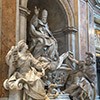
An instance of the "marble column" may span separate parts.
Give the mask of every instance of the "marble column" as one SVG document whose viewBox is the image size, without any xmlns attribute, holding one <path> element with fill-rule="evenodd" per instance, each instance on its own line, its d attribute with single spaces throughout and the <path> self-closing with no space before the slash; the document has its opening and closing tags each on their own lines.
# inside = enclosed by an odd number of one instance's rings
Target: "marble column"
<svg viewBox="0 0 100 100">
<path fill-rule="evenodd" d="M 88 23 L 88 27 L 87 25 L 88 29 L 88 35 L 87 33 L 88 37 L 88 40 L 87 38 L 88 44 L 88 51 L 92 53 L 94 55 L 94 59 L 96 62 L 96 51 L 95 42 L 95 38 L 94 25 L 94 12 L 93 7 L 89 1 L 90 0 L 88 0 L 87 5 L 87 9 Z M 95 66 L 93 66 L 95 70 L 96 75 L 97 73 L 96 64 L 93 65 Z M 95 78 L 95 86 L 97 89 L 97 78 Z"/>
<path fill-rule="evenodd" d="M 1 43 L 1 26 L 2 14 L 2 0 L 0 0 L 0 64 L 2 63 L 1 59 L 2 61 L 1 56 L 1 46 L 2 48 Z M 2 92 L 1 93 L 2 88 L 2 85 L 0 85 L 0 95 Z M 0 79 L 2 79 L 2 73 L 0 73 Z"/>
<path fill-rule="evenodd" d="M 16 5 L 17 3 L 17 12 L 16 17 L 17 15 L 16 19 L 17 17 L 16 22 L 16 43 L 21 40 L 22 40 L 22 39 L 26 41 L 27 35 L 27 17 L 30 13 L 30 12 L 27 7 L 27 4 L 28 0 L 17 0 Z"/>
<path fill-rule="evenodd" d="M 83 0 L 79 0 L 78 5 L 79 10 L 78 11 L 78 18 L 79 16 L 78 21 L 78 28 L 79 32 L 78 30 L 79 34 L 79 57 L 80 55 L 79 59 L 81 60 L 84 60 L 86 56 L 85 53 L 87 50 L 88 52 L 88 47 L 87 43 L 88 45 L 87 38 L 88 38 L 87 35 L 87 2 Z"/>
<path fill-rule="evenodd" d="M 73 53 L 75 57 L 75 49 L 76 51 L 75 44 L 75 34 L 77 31 L 77 29 L 73 27 L 68 27 L 67 29 L 68 33 L 67 31 L 68 35 L 68 50 L 73 52 Z"/>
<path fill-rule="evenodd" d="M 27 1 L 29 0 L 17 0 L 16 5 L 16 43 L 21 40 L 22 40 L 22 39 L 26 41 L 27 35 L 27 31 L 26 33 L 27 27 L 27 15 L 30 14 L 29 10 L 27 8 Z M 10 90 L 9 93 L 9 100 L 22 100 L 22 91 L 16 91 L 18 90 L 14 91 L 16 90 Z"/>
<path fill-rule="evenodd" d="M 1 47 L 0 50 L 1 53 L 0 58 L 1 58 L 0 65 L 0 97 L 8 97 L 8 95 L 7 91 L 3 88 L 3 84 L 4 80 L 8 77 L 8 72 L 9 68 L 6 63 L 5 61 L 5 57 L 7 53 L 13 44 L 14 46 L 15 44 L 15 38 L 16 22 L 16 0 L 8 0 L 10 1 L 6 0 L 2 0 L 2 2 L 0 2 L 0 6 L 2 3 L 2 18 L 1 25 L 2 23 L 1 29 L 1 33 L 2 31 L 0 38 Z"/>
<path fill-rule="evenodd" d="M 95 38 L 94 25 L 94 11 L 92 6 L 88 3 L 87 2 L 88 15 L 88 51 L 92 52 L 94 55 L 96 54 L 95 49 Z"/>
<path fill-rule="evenodd" d="M 27 15 L 30 14 L 30 13 L 27 8 L 22 6 L 21 4 L 19 7 L 20 14 L 19 15 L 19 40 L 23 40 L 22 39 L 26 41 L 27 35 L 27 30 L 26 32 L 27 28 Z"/>
</svg>

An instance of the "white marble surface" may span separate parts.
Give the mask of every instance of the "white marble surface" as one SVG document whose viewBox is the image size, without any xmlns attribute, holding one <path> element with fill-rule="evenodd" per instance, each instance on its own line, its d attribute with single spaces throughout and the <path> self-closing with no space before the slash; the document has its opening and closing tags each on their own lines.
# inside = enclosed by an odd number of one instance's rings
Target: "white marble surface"
<svg viewBox="0 0 100 100">
<path fill-rule="evenodd" d="M 61 94 L 55 99 L 49 99 L 52 100 L 70 100 L 68 94 Z"/>
</svg>

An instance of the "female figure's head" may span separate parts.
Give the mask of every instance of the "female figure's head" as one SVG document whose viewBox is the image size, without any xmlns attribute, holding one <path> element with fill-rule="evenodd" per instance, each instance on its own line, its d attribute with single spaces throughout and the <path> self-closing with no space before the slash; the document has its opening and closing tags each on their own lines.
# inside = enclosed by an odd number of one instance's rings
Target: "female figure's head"
<svg viewBox="0 0 100 100">
<path fill-rule="evenodd" d="M 24 42 L 26 41 L 22 40 L 18 42 L 17 47 L 19 52 L 23 52 L 24 54 L 28 49 L 28 45 Z"/>
</svg>

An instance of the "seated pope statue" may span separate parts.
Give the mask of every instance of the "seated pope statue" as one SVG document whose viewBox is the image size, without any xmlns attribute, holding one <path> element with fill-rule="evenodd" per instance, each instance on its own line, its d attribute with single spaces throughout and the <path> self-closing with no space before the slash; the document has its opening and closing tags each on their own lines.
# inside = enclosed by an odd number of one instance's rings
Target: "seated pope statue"
<svg viewBox="0 0 100 100">
<path fill-rule="evenodd" d="M 32 52 L 35 57 L 37 57 L 41 55 L 45 56 L 49 56 L 51 59 L 56 60 L 57 60 L 58 56 L 58 46 L 57 41 L 54 37 L 49 29 L 48 25 L 47 20 L 48 13 L 47 10 L 44 9 L 42 12 L 42 17 L 41 21 L 38 17 L 39 13 L 39 8 L 38 10 L 36 6 L 35 8 L 35 14 L 32 18 L 30 24 L 30 35 L 32 39 L 31 46 L 31 48 L 35 49 L 32 51 L 34 52 Z"/>
</svg>

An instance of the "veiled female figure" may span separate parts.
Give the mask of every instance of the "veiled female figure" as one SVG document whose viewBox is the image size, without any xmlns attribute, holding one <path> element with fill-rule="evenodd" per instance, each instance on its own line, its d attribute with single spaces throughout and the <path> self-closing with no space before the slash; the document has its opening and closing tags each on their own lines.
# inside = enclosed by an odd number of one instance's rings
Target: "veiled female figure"
<svg viewBox="0 0 100 100">
<path fill-rule="evenodd" d="M 17 44 L 18 45 L 14 47 L 14 45 L 12 48 L 8 53 L 6 57 L 6 61 L 8 65 L 14 69 L 12 73 L 10 73 L 9 78 L 7 81 L 8 88 L 10 89 L 14 89 L 18 90 L 22 88 L 18 88 L 19 83 L 23 83 L 23 99 L 21 100 L 35 100 L 33 99 L 40 100 L 48 100 L 50 99 L 46 96 L 46 92 L 44 88 L 44 84 L 41 79 L 41 77 L 45 74 L 43 69 L 41 67 L 41 70 L 43 71 L 39 72 L 34 68 L 35 64 L 39 63 L 37 62 L 39 61 L 35 59 L 28 50 L 28 47 L 24 41 L 23 40 L 21 41 Z"/>
</svg>

